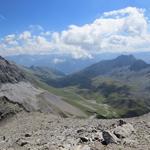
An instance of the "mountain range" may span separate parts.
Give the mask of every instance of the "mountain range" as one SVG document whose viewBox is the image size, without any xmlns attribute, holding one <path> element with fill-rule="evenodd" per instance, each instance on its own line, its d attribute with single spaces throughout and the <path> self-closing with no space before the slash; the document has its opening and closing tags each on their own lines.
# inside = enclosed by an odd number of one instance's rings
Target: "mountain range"
<svg viewBox="0 0 150 150">
<path fill-rule="evenodd" d="M 94 58 L 79 58 L 77 59 L 73 58 L 69 55 L 54 54 L 32 55 L 17 55 L 7 56 L 6 59 L 14 62 L 20 65 L 27 67 L 34 66 L 47 67 L 55 69 L 60 71 L 66 74 L 69 74 L 74 73 L 83 69 L 89 66 L 105 59 L 106 60 L 114 59 L 115 58 L 121 55 L 121 53 L 99 53 L 97 54 L 93 54 L 92 57 Z M 137 52 L 132 54 L 133 55 L 137 58 L 140 59 L 144 60 L 145 62 L 150 63 L 150 53 L 148 52 Z M 128 55 L 127 53 L 126 55 Z"/>
<path fill-rule="evenodd" d="M 1 85 L 0 96 L 8 103 L 12 102 L 21 105 L 24 110 L 29 111 L 37 111 L 51 113 L 67 117 L 68 116 L 87 117 L 94 116 L 98 118 L 107 118 L 130 117 L 138 116 L 146 113 L 150 111 L 150 102 L 149 100 L 150 96 L 149 92 L 150 88 L 149 84 L 150 82 L 150 65 L 144 61 L 136 58 L 132 55 L 121 55 L 113 59 L 100 61 L 72 74 L 66 75 L 60 71 L 56 69 L 45 66 L 32 66 L 28 67 L 22 66 L 18 66 L 12 63 L 1 57 L 0 59 L 1 77 Z"/>
<path fill-rule="evenodd" d="M 96 114 L 97 118 L 126 117 L 131 117 L 143 114 L 149 112 L 150 108 L 150 104 L 149 97 L 150 97 L 149 90 L 149 86 L 150 80 L 149 76 L 150 70 L 150 65 L 144 61 L 136 58 L 132 55 L 121 55 L 114 59 L 101 61 L 86 68 L 82 70 L 69 75 L 55 75 L 55 78 L 50 75 L 47 77 L 37 75 L 32 68 L 28 68 L 38 79 L 46 84 L 50 87 L 50 91 L 63 97 L 65 101 L 77 107 L 82 109 L 88 115 Z M 42 68 L 39 67 L 38 74 L 43 73 Z"/>
</svg>

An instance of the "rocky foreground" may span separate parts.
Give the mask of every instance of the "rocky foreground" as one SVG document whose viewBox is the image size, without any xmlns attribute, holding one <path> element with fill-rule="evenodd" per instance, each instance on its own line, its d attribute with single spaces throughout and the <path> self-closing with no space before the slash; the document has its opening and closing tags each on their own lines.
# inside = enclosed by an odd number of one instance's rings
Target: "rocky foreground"
<svg viewBox="0 0 150 150">
<path fill-rule="evenodd" d="M 122 149 L 129 150 L 150 150 L 150 115 L 148 114 L 140 117 L 128 119 L 114 120 L 116 119 L 108 120 L 84 119 L 62 118 L 57 116 L 40 113 L 27 113 L 21 112 L 14 116 L 6 119 L 0 122 L 0 150 L 124 150 Z"/>
</svg>

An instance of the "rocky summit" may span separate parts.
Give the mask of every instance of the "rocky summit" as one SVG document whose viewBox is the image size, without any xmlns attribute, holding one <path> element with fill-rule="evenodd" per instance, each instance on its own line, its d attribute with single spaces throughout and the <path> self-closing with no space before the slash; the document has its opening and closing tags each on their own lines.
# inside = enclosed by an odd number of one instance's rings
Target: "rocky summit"
<svg viewBox="0 0 150 150">
<path fill-rule="evenodd" d="M 84 119 L 62 118 L 57 116 L 40 113 L 36 112 L 30 113 L 25 113 L 23 112 L 18 114 L 12 118 L 4 121 L 0 123 L 0 149 L 3 150 L 149 150 L 150 146 L 150 116 L 149 114 L 139 117 L 128 119 L 115 119 L 105 120 L 99 119 L 101 120 L 95 119 Z"/>
</svg>

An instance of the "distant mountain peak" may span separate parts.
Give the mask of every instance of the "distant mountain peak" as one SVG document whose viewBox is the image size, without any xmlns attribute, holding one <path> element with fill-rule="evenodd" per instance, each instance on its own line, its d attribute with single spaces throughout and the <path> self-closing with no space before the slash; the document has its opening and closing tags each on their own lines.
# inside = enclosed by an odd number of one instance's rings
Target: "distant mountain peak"
<svg viewBox="0 0 150 150">
<path fill-rule="evenodd" d="M 136 59 L 133 55 L 129 54 L 131 55 L 126 55 L 124 54 L 119 56 L 115 59 L 118 60 L 126 60 L 124 59 L 129 60 L 136 60 Z"/>
<path fill-rule="evenodd" d="M 123 62 L 128 61 L 130 63 L 131 61 L 131 63 L 136 61 L 137 59 L 132 55 L 122 55 L 118 56 L 115 60 L 114 58 L 114 61 L 120 61 L 122 62 L 125 61 Z"/>
<path fill-rule="evenodd" d="M 150 65 L 145 62 L 145 61 L 138 59 L 137 59 L 132 55 L 121 55 L 117 57 L 114 61 L 118 62 L 118 65 L 129 65 L 129 69 L 132 71 L 139 71 L 148 67 L 150 67 Z"/>
</svg>

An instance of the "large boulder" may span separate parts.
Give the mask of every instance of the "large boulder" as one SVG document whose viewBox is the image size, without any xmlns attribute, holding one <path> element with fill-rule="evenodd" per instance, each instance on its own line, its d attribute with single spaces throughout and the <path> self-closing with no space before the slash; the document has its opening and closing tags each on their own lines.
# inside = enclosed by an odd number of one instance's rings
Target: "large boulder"
<svg viewBox="0 0 150 150">
<path fill-rule="evenodd" d="M 135 130 L 133 126 L 129 123 L 125 124 L 124 124 L 121 126 L 116 127 L 113 132 L 117 137 L 123 139 L 121 138 L 126 138 L 130 136 L 131 134 L 135 132 Z"/>
<path fill-rule="evenodd" d="M 102 143 L 106 145 L 113 143 L 116 144 L 120 142 L 120 138 L 119 140 L 114 134 L 109 131 L 103 131 L 102 134 L 104 141 Z"/>
</svg>

